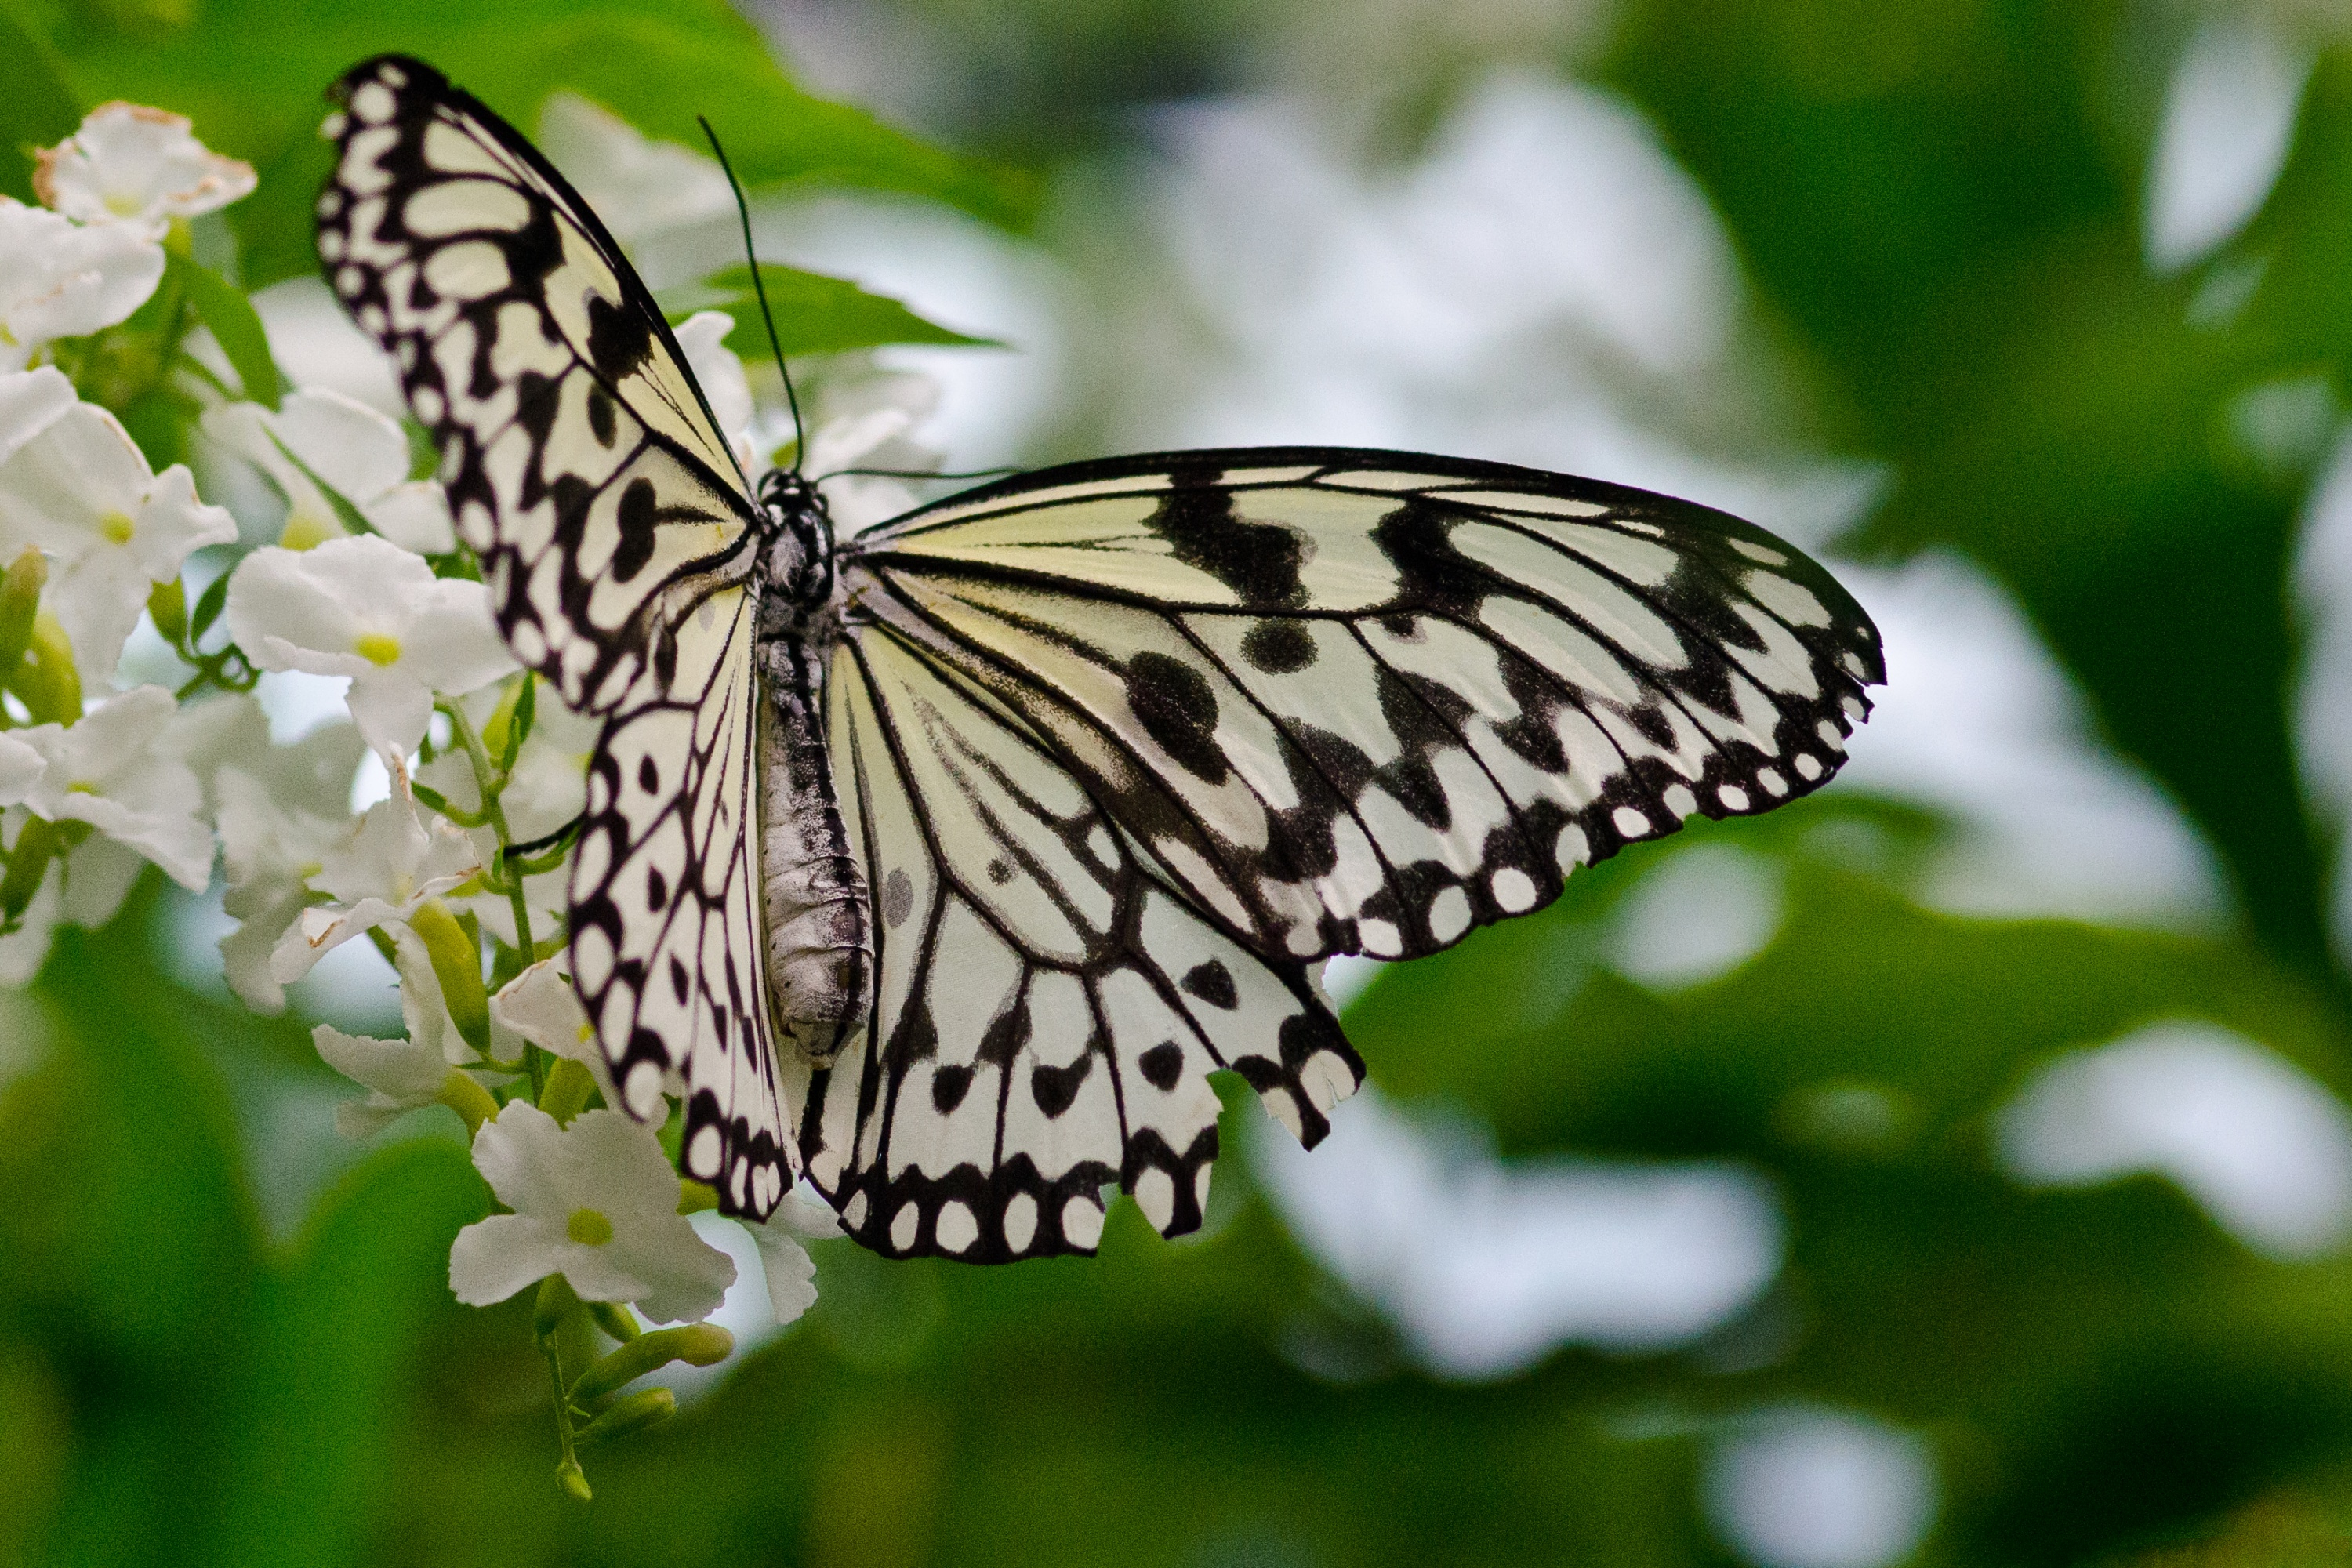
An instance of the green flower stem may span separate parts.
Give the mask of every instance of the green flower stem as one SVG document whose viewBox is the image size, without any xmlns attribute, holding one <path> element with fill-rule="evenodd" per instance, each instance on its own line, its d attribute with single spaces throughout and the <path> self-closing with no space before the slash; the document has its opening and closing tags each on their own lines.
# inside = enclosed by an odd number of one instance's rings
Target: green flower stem
<svg viewBox="0 0 2352 1568">
<path fill-rule="evenodd" d="M 572 1411 L 562 1371 L 560 1335 L 565 1319 L 581 1309 L 582 1302 L 562 1276 L 558 1273 L 543 1279 L 535 1301 L 534 1333 L 549 1368 L 561 1452 L 558 1472 L 559 1487 L 568 1495 L 582 1502 L 591 1501 L 592 1493 L 576 1457 Z"/>
<path fill-rule="evenodd" d="M 500 800 L 509 777 L 495 766 L 480 736 L 458 703 L 446 700 L 436 704 L 451 723 L 452 731 L 466 751 L 474 772 L 482 809 L 495 835 L 499 852 L 483 873 L 486 884 L 507 893 L 517 938 L 516 949 L 527 965 L 536 949 L 521 877 L 509 875 L 503 864 L 505 848 L 514 842 Z M 525 1052 L 534 1101 L 545 1094 L 549 1069 L 547 1054 L 535 1046 L 527 1046 Z"/>
</svg>

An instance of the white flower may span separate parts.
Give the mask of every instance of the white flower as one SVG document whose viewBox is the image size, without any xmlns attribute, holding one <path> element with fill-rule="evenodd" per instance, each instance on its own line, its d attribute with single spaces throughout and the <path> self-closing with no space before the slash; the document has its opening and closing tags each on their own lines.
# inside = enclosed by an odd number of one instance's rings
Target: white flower
<svg viewBox="0 0 2352 1568">
<path fill-rule="evenodd" d="M 840 474 L 846 468 L 870 468 L 916 471 L 937 468 L 942 454 L 914 442 L 909 433 L 936 409 L 941 393 L 939 382 L 921 373 L 873 371 L 827 378 L 812 400 L 814 426 L 801 467 L 803 472 L 821 479 L 837 534 L 846 538 L 901 513 L 915 504 L 915 495 L 902 480 L 880 477 Z"/>
<path fill-rule="evenodd" d="M 205 411 L 202 425 L 208 437 L 264 472 L 289 503 L 281 542 L 298 551 L 348 532 L 320 483 L 349 501 L 369 525 L 403 549 L 427 554 L 447 553 L 457 544 L 444 491 L 436 481 L 410 479 L 411 450 L 400 424 L 363 403 L 326 387 L 304 387 L 288 395 L 277 412 L 249 401 L 225 405 Z"/>
<path fill-rule="evenodd" d="M 250 194 L 257 184 L 254 169 L 243 162 L 210 153 L 192 134 L 188 119 L 162 110 L 118 101 L 102 105 L 85 117 L 76 133 L 56 147 L 37 151 L 34 191 L 47 206 L 89 225 L 125 221 L 157 226 L 173 217 L 191 217 L 219 209 Z"/>
<path fill-rule="evenodd" d="M 445 996 L 422 940 L 404 927 L 394 926 L 395 966 L 400 977 L 405 1039 L 395 1041 L 347 1035 L 321 1024 L 313 1030 L 314 1046 L 330 1066 L 372 1091 L 365 1099 L 346 1101 L 337 1107 L 337 1131 L 352 1139 L 370 1138 L 405 1111 L 442 1101 L 450 1073 L 479 1067 L 480 1056 L 462 1037 L 447 1011 Z M 479 1082 L 505 1082 L 507 1075 L 478 1073 Z"/>
<path fill-rule="evenodd" d="M 28 370 L 0 373 L 0 464 L 5 464 L 21 447 L 39 434 L 78 402 L 78 395 L 68 377 L 51 365 Z"/>
<path fill-rule="evenodd" d="M 474 1163 L 511 1214 L 493 1215 L 461 1230 L 452 1248 L 449 1279 L 457 1300 L 467 1305 L 492 1305 L 547 1275 L 561 1272 L 584 1300 L 633 1302 L 656 1321 L 700 1321 L 719 1307 L 736 1273 L 731 1259 L 702 1241 L 677 1210 L 680 1185 L 653 1131 L 614 1110 L 587 1110 L 564 1128 L 528 1101 L 517 1100 L 475 1136 Z"/>
<path fill-rule="evenodd" d="M 538 142 L 625 245 L 664 229 L 706 221 L 733 212 L 733 195 L 717 162 L 680 144 L 648 140 L 633 126 L 596 104 L 566 90 L 550 94 L 541 110 Z"/>
<path fill-rule="evenodd" d="M 735 328 L 734 317 L 722 310 L 705 310 L 695 313 L 674 331 L 689 369 L 703 391 L 720 432 L 726 437 L 746 475 L 756 479 L 765 465 L 759 460 L 752 440 L 753 399 L 741 361 L 723 342 Z"/>
<path fill-rule="evenodd" d="M 0 195 L 0 371 L 23 369 L 36 351 L 52 340 L 86 335 L 125 320 L 152 294 L 164 270 L 164 251 L 150 231 L 134 225 L 80 226 L 58 214 Z"/>
<path fill-rule="evenodd" d="M 436 579 L 424 560 L 379 537 L 334 538 L 304 552 L 273 547 L 257 550 L 237 567 L 227 597 L 226 619 L 232 637 L 262 668 L 352 677 L 346 701 L 362 734 L 397 776 L 404 773 L 406 755 L 422 740 L 430 719 L 434 691 L 462 695 L 517 668 L 491 618 L 487 589 L 477 582 Z"/>
<path fill-rule="evenodd" d="M 46 766 L 24 796 L 32 813 L 54 822 L 79 820 L 153 861 L 184 887 L 201 892 L 209 879 L 215 845 L 213 834 L 194 814 L 202 800 L 201 786 L 192 769 L 169 749 L 167 731 L 176 705 L 170 692 L 157 686 L 143 686 L 109 698 L 69 728 L 50 722 L 15 732 L 17 739 L 41 754 Z"/>
<path fill-rule="evenodd" d="M 479 869 L 473 843 L 462 831 L 437 816 L 422 821 L 409 800 L 397 794 L 372 806 L 351 834 L 326 853 L 309 884 L 329 893 L 336 902 L 302 909 L 299 921 L 280 937 L 270 957 L 270 975 L 281 986 L 302 977 L 325 952 L 379 925 L 408 920 L 425 901 L 471 879 Z"/>
<path fill-rule="evenodd" d="M 175 578 L 187 557 L 201 546 L 234 541 L 236 526 L 226 510 L 200 501 L 189 468 L 176 464 L 157 476 L 112 412 L 79 401 L 57 415 L 0 466 L 0 560 L 12 560 L 27 546 L 40 549 L 52 563 L 45 597 L 72 643 L 76 665 L 86 685 L 109 680 L 154 585 Z"/>
<path fill-rule="evenodd" d="M 788 1194 L 765 1223 L 744 1226 L 759 1249 L 772 1307 L 779 1325 L 792 1323 L 816 1301 L 815 1268 L 801 1241 L 834 1237 L 844 1234 L 836 1215 L 823 1200 L 796 1188 Z"/>
</svg>

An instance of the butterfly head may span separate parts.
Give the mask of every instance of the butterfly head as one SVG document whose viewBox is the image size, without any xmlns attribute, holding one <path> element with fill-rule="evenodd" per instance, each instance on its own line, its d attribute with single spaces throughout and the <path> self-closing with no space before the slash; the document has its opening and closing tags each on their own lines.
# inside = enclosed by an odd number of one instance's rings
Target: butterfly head
<svg viewBox="0 0 2352 1568">
<path fill-rule="evenodd" d="M 814 609 L 829 597 L 833 584 L 833 535 L 824 497 L 809 479 L 795 470 L 772 469 L 761 479 L 757 498 L 766 526 L 761 565 L 769 589 L 797 607 Z"/>
</svg>

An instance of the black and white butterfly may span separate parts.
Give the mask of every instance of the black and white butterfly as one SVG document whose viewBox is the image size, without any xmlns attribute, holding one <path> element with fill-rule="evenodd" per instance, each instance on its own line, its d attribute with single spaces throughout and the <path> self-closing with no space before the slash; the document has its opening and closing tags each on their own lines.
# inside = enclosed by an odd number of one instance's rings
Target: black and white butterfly
<svg viewBox="0 0 2352 1568">
<path fill-rule="evenodd" d="M 1213 1071 L 1232 1068 L 1307 1145 L 1363 1076 L 1316 977 L 1334 953 L 1410 959 L 1556 899 L 1569 872 L 1684 821 L 1762 812 L 1830 778 L 1884 668 L 1871 621 L 1822 567 L 1767 532 L 1706 508 L 1614 485 L 1492 463 L 1337 447 L 1228 449 L 1109 458 L 995 481 L 836 542 L 821 495 L 797 472 L 742 473 L 651 297 L 596 216 L 518 132 L 427 65 L 386 56 L 347 74 L 325 129 L 339 160 L 318 204 L 318 251 L 335 292 L 397 363 L 410 407 L 440 446 L 442 479 L 513 651 L 576 709 L 604 718 L 571 893 L 572 966 L 628 1110 L 651 1119 L 683 1079 L 685 1168 L 718 1187 L 725 1212 L 763 1217 L 803 1173 L 871 1248 L 992 1261 L 1094 1249 L 1113 1182 L 1167 1235 L 1198 1226 L 1217 1140 Z"/>
</svg>

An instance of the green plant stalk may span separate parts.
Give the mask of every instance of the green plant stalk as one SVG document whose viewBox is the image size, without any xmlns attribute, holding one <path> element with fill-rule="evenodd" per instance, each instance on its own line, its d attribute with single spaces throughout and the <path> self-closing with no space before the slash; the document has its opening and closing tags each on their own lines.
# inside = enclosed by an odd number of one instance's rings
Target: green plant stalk
<svg viewBox="0 0 2352 1568">
<path fill-rule="evenodd" d="M 500 802 L 508 776 L 495 768 L 479 733 L 457 701 L 443 701 L 436 706 L 449 720 L 453 732 L 466 751 L 474 772 L 483 810 L 495 835 L 499 852 L 485 870 L 485 882 L 507 894 L 517 936 L 517 948 L 528 964 L 535 947 L 522 879 L 509 876 L 502 863 L 504 849 L 514 841 Z M 526 1045 L 525 1054 L 534 1102 L 545 1093 L 549 1068 L 546 1053 L 534 1045 Z"/>
</svg>

